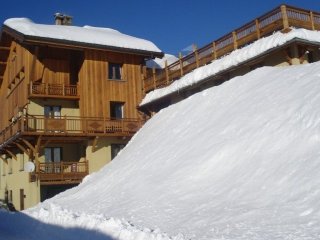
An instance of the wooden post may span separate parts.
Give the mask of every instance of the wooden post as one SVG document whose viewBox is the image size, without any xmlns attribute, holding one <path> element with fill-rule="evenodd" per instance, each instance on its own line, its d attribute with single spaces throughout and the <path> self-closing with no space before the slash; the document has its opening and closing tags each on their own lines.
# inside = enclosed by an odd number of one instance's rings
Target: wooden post
<svg viewBox="0 0 320 240">
<path fill-rule="evenodd" d="M 49 91 L 48 87 L 49 89 L 48 84 L 48 83 L 45 83 L 45 95 L 48 95 Z"/>
<path fill-rule="evenodd" d="M 193 49 L 195 57 L 196 63 L 197 68 L 199 68 L 199 59 L 197 47 L 194 43 L 193 45 Z"/>
<path fill-rule="evenodd" d="M 180 51 L 179 56 L 180 70 L 180 74 L 182 78 L 183 75 L 183 65 L 182 58 L 182 54 Z"/>
<path fill-rule="evenodd" d="M 232 33 L 233 37 L 233 40 L 234 50 L 238 48 L 237 38 L 237 34 L 234 30 Z"/>
<path fill-rule="evenodd" d="M 312 11 L 310 11 L 310 15 L 311 25 L 312 30 L 315 30 L 314 20 L 314 16 Z"/>
<path fill-rule="evenodd" d="M 217 59 L 217 54 L 216 47 L 216 43 L 215 42 L 211 43 L 213 44 L 213 50 L 212 55 L 213 53 L 213 59 Z"/>
<path fill-rule="evenodd" d="M 286 5 L 281 5 L 281 11 L 283 23 L 283 29 L 288 29 L 289 27 L 289 23 L 287 13 Z"/>
<path fill-rule="evenodd" d="M 63 82 L 62 87 L 62 93 L 64 97 L 65 95 L 65 84 Z"/>
<path fill-rule="evenodd" d="M 256 30 L 257 38 L 260 39 L 261 35 L 260 30 L 259 23 L 258 19 L 255 20 Z"/>
<path fill-rule="evenodd" d="M 32 91 L 33 83 L 34 82 L 30 81 L 29 90 L 30 91 L 29 94 L 32 95 Z"/>
<path fill-rule="evenodd" d="M 154 66 L 152 69 L 153 81 L 153 85 L 155 90 L 157 86 L 156 85 L 156 71 Z"/>
<path fill-rule="evenodd" d="M 169 83 L 169 74 L 167 60 L 165 60 L 165 66 L 166 80 L 167 86 Z"/>
</svg>

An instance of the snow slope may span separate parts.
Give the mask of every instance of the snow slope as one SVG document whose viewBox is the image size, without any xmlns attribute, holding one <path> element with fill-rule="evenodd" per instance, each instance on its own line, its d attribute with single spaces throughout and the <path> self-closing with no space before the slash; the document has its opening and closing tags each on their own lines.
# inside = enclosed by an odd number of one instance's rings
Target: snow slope
<svg viewBox="0 0 320 240">
<path fill-rule="evenodd" d="M 199 68 L 187 74 L 174 82 L 168 86 L 163 88 L 157 89 L 148 93 L 142 101 L 140 105 L 144 105 L 154 101 L 160 98 L 171 94 L 196 83 L 206 78 L 217 74 L 222 71 L 234 66 L 238 65 L 253 58 L 265 53 L 270 50 L 277 47 L 282 46 L 287 43 L 294 39 L 299 39 L 311 42 L 320 43 L 320 32 L 303 29 L 293 29 L 288 33 L 282 33 L 279 31 L 270 36 L 265 37 L 258 40 L 249 45 L 231 52 L 230 54 L 223 57 L 219 59 L 213 61 L 207 65 Z"/>
<path fill-rule="evenodd" d="M 320 87 L 320 63 L 287 67 L 263 67 L 243 76 L 237 77 L 221 85 L 201 92 L 163 110 L 154 116 L 135 136 L 115 160 L 100 171 L 87 177 L 82 184 L 24 212 L 42 222 L 95 231 L 118 239 L 157 240 L 170 239 L 179 240 L 188 239 L 205 240 L 220 239 L 245 240 L 296 239 L 303 240 L 320 238 Z M 0 232 L 3 228 L 4 223 L 0 221 Z"/>
<path fill-rule="evenodd" d="M 99 172 L 88 177 L 85 182 L 78 187 L 64 193 L 28 211 L 32 216 L 53 223 L 69 222 L 64 220 L 63 210 L 59 210 L 57 214 L 52 209 L 58 206 L 66 211 L 85 214 L 96 214 L 123 220 L 129 222 L 138 229 L 153 229 L 177 238 L 190 239 L 314 239 L 320 238 L 320 160 L 320 62 L 301 66 L 283 67 L 266 67 L 258 69 L 244 76 L 237 77 L 221 85 L 202 92 L 159 112 L 143 127 L 129 144 L 114 161 Z"/>
</svg>

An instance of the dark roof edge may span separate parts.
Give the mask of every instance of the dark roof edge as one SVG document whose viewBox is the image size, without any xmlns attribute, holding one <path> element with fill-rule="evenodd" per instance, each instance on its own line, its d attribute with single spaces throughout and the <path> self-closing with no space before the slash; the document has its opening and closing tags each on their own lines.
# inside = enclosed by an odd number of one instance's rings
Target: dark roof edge
<svg viewBox="0 0 320 240">
<path fill-rule="evenodd" d="M 173 92 L 156 99 L 147 103 L 138 106 L 138 109 L 146 109 L 150 106 L 151 106 L 155 103 L 173 95 L 177 93 L 196 86 L 208 81 L 212 78 L 219 75 L 224 74 L 234 68 L 236 68 L 246 64 L 258 58 L 260 58 L 267 54 L 272 53 L 272 52 L 285 47 L 295 42 L 298 43 L 303 43 L 316 46 L 319 46 L 320 44 L 319 42 L 316 42 L 310 41 L 296 37 L 289 41 L 284 44 L 270 49 L 256 56 L 245 61 L 241 62 L 241 64 L 235 65 L 216 73 L 201 80 L 200 80 L 192 85 L 186 86 L 179 89 Z"/>
<path fill-rule="evenodd" d="M 19 42 L 32 44 L 33 43 L 52 45 L 59 46 L 64 46 L 70 48 L 83 48 L 92 49 L 107 50 L 115 52 L 124 53 L 136 54 L 138 55 L 154 57 L 163 57 L 165 53 L 161 52 L 158 52 L 128 48 L 117 47 L 98 44 L 95 44 L 75 41 L 59 39 L 50 38 L 33 36 L 23 34 L 20 32 L 5 25 L 3 25 L 1 34 L 2 36 L 2 32 L 5 32 L 10 35 L 19 40 Z"/>
</svg>

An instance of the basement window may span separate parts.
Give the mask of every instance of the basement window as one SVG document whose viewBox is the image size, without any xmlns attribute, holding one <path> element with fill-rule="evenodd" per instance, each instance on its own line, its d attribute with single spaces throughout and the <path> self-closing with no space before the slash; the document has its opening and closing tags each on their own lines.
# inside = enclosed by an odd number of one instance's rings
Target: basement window
<svg viewBox="0 0 320 240">
<path fill-rule="evenodd" d="M 121 80 L 122 78 L 122 64 L 114 63 L 109 63 L 108 66 L 108 78 L 114 80 Z"/>
</svg>

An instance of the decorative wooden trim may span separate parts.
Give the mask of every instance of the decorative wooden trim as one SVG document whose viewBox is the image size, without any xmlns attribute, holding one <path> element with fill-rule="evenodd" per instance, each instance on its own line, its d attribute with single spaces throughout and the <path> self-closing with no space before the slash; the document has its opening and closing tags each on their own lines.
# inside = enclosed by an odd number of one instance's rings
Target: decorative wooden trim
<svg viewBox="0 0 320 240">
<path fill-rule="evenodd" d="M 31 158 L 31 155 L 29 151 L 24 147 L 20 144 L 16 142 L 13 143 L 22 151 L 26 154 L 27 154 L 28 157 Z"/>
<path fill-rule="evenodd" d="M 7 149 L 4 150 L 14 159 L 17 160 L 17 159 L 16 155 Z"/>
<path fill-rule="evenodd" d="M 42 137 L 42 135 L 40 135 L 37 140 L 37 142 L 35 146 L 35 153 L 39 153 L 40 146 Z"/>
<path fill-rule="evenodd" d="M 39 149 L 44 149 L 51 141 L 51 139 L 47 139 L 49 140 L 45 140 L 47 141 L 41 146 L 40 147 Z"/>
<path fill-rule="evenodd" d="M 25 139 L 21 139 L 22 142 L 24 142 L 24 144 L 28 146 L 35 154 L 36 152 L 36 150 L 34 146 L 26 140 Z"/>
</svg>

